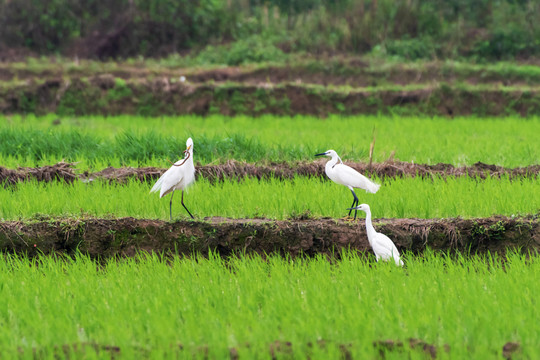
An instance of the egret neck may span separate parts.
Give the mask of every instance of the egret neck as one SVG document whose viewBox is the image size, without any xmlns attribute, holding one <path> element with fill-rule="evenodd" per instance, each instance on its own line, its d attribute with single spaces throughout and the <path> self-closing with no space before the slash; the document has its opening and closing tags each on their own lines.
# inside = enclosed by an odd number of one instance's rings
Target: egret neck
<svg viewBox="0 0 540 360">
<path fill-rule="evenodd" d="M 371 216 L 371 212 L 369 209 L 365 209 L 367 210 L 364 210 L 366 214 L 366 230 L 368 237 L 368 241 L 373 248 L 372 239 L 374 239 L 376 235 L 376 232 L 372 224 Z"/>
<path fill-rule="evenodd" d="M 325 166 L 325 170 L 327 171 L 334 168 L 334 166 L 338 164 L 342 164 L 342 161 L 340 157 L 336 154 L 335 155 L 333 154 L 330 161 L 327 162 Z"/>
</svg>

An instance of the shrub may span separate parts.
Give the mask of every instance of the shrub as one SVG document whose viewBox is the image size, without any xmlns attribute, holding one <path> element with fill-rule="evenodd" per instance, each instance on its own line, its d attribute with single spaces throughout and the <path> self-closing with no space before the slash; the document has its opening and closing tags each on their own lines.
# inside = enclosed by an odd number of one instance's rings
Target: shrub
<svg viewBox="0 0 540 360">
<path fill-rule="evenodd" d="M 272 43 L 261 36 L 252 36 L 248 38 L 239 40 L 228 45 L 213 46 L 209 45 L 196 56 L 193 61 L 197 64 L 215 64 L 230 65 L 234 66 L 246 63 L 253 63 L 271 61 L 279 61 L 286 58 L 286 54 Z"/>
</svg>

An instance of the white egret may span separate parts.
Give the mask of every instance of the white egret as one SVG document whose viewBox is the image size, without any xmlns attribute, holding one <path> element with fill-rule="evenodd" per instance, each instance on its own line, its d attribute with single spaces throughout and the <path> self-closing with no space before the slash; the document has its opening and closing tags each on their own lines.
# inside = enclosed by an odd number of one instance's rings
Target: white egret
<svg viewBox="0 0 540 360">
<path fill-rule="evenodd" d="M 376 256 L 377 262 L 381 258 L 385 261 L 392 259 L 394 260 L 397 266 L 403 266 L 403 262 L 400 258 L 400 254 L 392 240 L 382 233 L 376 232 L 372 224 L 371 217 L 371 213 L 370 208 L 368 204 L 362 204 L 358 206 L 349 209 L 361 210 L 366 213 L 366 230 L 369 243 L 373 250 Z"/>
<path fill-rule="evenodd" d="M 171 192 L 170 207 L 170 217 L 172 220 L 172 201 L 175 190 L 182 190 L 182 195 L 181 202 L 183 207 L 184 207 L 192 219 L 194 218 L 183 202 L 184 191 L 195 179 L 195 170 L 193 162 L 193 142 L 191 138 L 188 138 L 186 142 L 186 150 L 184 151 L 185 157 L 172 165 L 158 180 L 149 192 L 155 192 L 160 191 L 160 198 L 161 198 Z"/>
<path fill-rule="evenodd" d="M 334 150 L 327 150 L 326 152 L 317 154 L 314 156 L 328 156 L 332 158 L 326 163 L 325 170 L 326 175 L 333 181 L 337 183 L 348 187 L 352 193 L 354 198 L 351 209 L 358 205 L 359 200 L 353 189 L 358 188 L 366 190 L 366 192 L 375 193 L 379 190 L 380 185 L 373 182 L 352 168 L 344 164 L 338 155 Z M 356 219 L 357 213 L 356 209 L 354 219 Z M 352 210 L 350 210 L 348 215 L 350 216 Z"/>
</svg>

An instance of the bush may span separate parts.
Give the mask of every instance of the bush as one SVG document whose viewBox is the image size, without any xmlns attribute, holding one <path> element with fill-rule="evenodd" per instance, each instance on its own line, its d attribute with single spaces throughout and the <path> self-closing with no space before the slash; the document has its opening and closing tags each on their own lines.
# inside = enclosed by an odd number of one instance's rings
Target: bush
<svg viewBox="0 0 540 360">
<path fill-rule="evenodd" d="M 527 57 L 540 54 L 540 40 L 536 39 L 531 39 L 529 33 L 525 31 L 516 29 L 510 30 L 497 29 L 490 37 L 489 39 L 477 42 L 472 50 L 472 54 L 479 59 L 506 60 L 515 58 L 516 56 Z"/>
<path fill-rule="evenodd" d="M 286 54 L 280 49 L 275 46 L 271 41 L 267 40 L 261 36 L 252 36 L 248 38 L 239 40 L 228 45 L 213 46 L 211 45 L 207 47 L 196 56 L 193 61 L 197 64 L 218 64 L 234 66 L 247 63 L 254 63 L 272 61 L 280 61 L 286 59 Z"/>
<path fill-rule="evenodd" d="M 540 1 L 522 0 L 433 0 L 429 1 L 409 0 L 256 0 L 47 0 L 0 0 L 0 48 L 25 48 L 40 54 L 62 53 L 70 56 L 107 58 L 158 57 L 200 49 L 199 59 L 207 63 L 235 65 L 250 62 L 281 60 L 284 54 L 268 36 L 279 37 L 281 44 L 294 51 L 306 51 L 312 53 L 330 53 L 343 52 L 364 53 L 378 46 L 389 54 L 407 59 L 431 58 L 438 54 L 449 57 L 464 56 L 491 59 L 507 59 L 540 55 Z M 232 43 L 227 46 L 208 46 L 208 44 Z"/>
<path fill-rule="evenodd" d="M 175 52 L 217 39 L 231 38 L 238 20 L 239 12 L 228 10 L 226 2 L 211 0 L 133 0 L 53 0 L 47 1 L 25 0 L 0 0 L 0 45 L 15 47 L 27 47 L 39 53 L 53 53 L 63 51 L 79 39 L 82 46 L 91 49 L 86 56 L 103 57 L 152 56 Z"/>
<path fill-rule="evenodd" d="M 431 38 L 405 38 L 398 40 L 389 40 L 386 45 L 386 54 L 408 60 L 429 59 L 436 58 L 437 52 L 437 46 Z"/>
</svg>

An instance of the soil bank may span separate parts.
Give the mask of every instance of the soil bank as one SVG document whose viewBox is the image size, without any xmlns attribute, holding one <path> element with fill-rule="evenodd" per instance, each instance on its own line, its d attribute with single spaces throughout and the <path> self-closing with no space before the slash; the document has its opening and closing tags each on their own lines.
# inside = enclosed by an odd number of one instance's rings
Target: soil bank
<svg viewBox="0 0 540 360">
<path fill-rule="evenodd" d="M 113 256 L 132 256 L 140 251 L 174 253 L 189 255 L 195 253 L 206 255 L 210 250 L 224 256 L 246 253 L 289 255 L 293 256 L 323 254 L 337 257 L 343 248 L 361 252 L 371 252 L 365 231 L 364 219 L 360 219 L 355 222 L 327 218 L 317 219 L 294 219 L 282 221 L 263 219 L 241 219 L 211 218 L 192 220 L 179 220 L 172 222 L 149 219 L 121 218 L 115 219 L 87 218 L 42 218 L 22 221 L 0 221 L 0 250 L 9 253 L 25 253 L 31 256 L 40 254 L 61 253 L 70 255 L 78 251 L 95 258 L 105 258 Z M 468 253 L 498 252 L 503 253 L 508 249 L 537 252 L 540 248 L 540 220 L 535 216 L 511 218 L 499 216 L 488 218 L 466 219 L 378 219 L 374 221 L 375 228 L 392 239 L 400 251 L 409 251 L 418 255 L 429 248 L 435 251 L 446 251 Z"/>
</svg>

